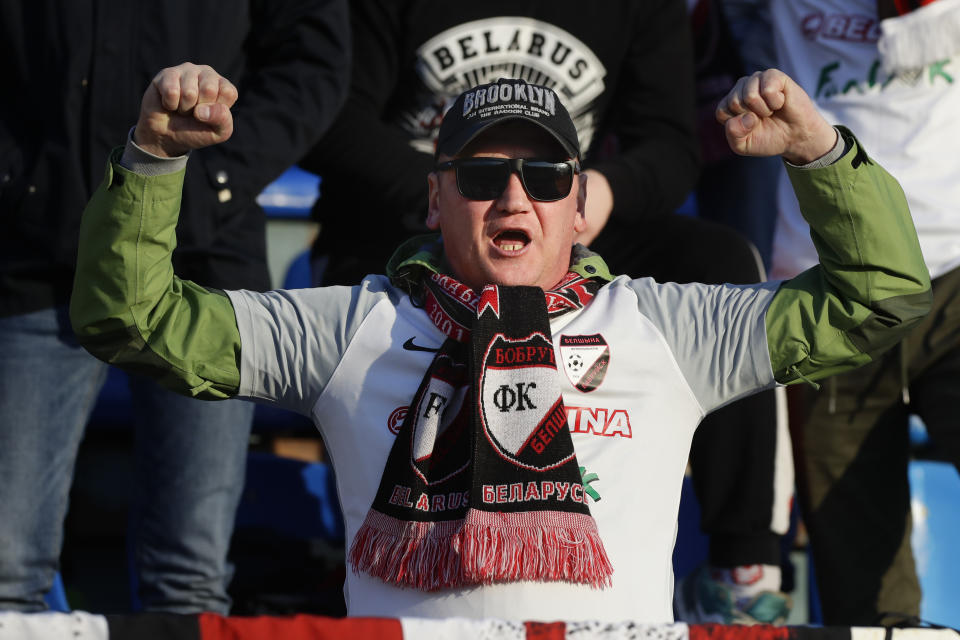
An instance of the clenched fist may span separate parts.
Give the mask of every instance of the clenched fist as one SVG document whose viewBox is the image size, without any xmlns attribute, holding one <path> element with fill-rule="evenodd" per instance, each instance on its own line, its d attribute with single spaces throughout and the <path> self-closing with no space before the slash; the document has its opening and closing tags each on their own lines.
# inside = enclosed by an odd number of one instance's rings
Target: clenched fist
<svg viewBox="0 0 960 640">
<path fill-rule="evenodd" d="M 226 141 L 233 133 L 233 119 L 229 108 L 237 101 L 238 93 L 235 86 L 209 66 L 184 63 L 178 66 L 164 69 L 156 75 L 144 93 L 138 122 L 134 134 L 134 142 L 143 149 L 160 157 L 170 157 L 182 155 L 189 151 Z"/>
<path fill-rule="evenodd" d="M 837 132 L 820 114 L 807 94 L 788 76 L 775 68 L 741 78 L 718 106 L 716 112 L 717 119 L 724 127 L 728 143 L 736 154 L 748 156 L 764 156 L 781 155 L 789 162 L 800 165 L 816 160 L 830 151 L 837 142 Z"/>
</svg>

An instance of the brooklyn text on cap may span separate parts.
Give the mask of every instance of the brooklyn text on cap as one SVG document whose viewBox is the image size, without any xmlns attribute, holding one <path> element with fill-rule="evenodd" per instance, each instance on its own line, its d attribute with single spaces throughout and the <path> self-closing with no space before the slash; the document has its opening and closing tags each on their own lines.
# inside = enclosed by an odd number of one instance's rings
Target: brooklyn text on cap
<svg viewBox="0 0 960 640">
<path fill-rule="evenodd" d="M 455 156 L 481 132 L 492 126 L 510 120 L 526 120 L 544 129 L 561 145 L 570 158 L 578 157 L 580 152 L 576 129 L 566 109 L 553 89 L 514 79 L 501 79 L 495 82 L 471 88 L 461 94 L 444 116 L 438 135 L 437 155 Z"/>
</svg>

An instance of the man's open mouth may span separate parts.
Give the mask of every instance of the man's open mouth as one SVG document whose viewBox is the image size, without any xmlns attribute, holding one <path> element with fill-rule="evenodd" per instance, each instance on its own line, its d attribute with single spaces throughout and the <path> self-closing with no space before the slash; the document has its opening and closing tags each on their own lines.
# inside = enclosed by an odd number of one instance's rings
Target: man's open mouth
<svg viewBox="0 0 960 640">
<path fill-rule="evenodd" d="M 503 251 L 508 252 L 517 252 L 521 250 L 530 242 L 530 238 L 525 232 L 517 230 L 506 230 L 496 235 L 494 239 L 494 244 Z"/>
</svg>

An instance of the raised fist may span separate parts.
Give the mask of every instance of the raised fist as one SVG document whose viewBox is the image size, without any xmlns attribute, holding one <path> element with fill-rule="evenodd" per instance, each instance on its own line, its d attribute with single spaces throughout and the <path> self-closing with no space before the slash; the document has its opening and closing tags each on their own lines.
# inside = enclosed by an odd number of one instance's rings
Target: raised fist
<svg viewBox="0 0 960 640">
<path fill-rule="evenodd" d="M 189 151 L 226 141 L 233 133 L 233 119 L 229 108 L 237 101 L 238 93 L 236 87 L 210 67 L 188 63 L 164 69 L 154 77 L 143 96 L 139 118 L 134 135 L 134 142 L 143 149 L 160 157 L 170 157 L 182 155 Z"/>
<path fill-rule="evenodd" d="M 817 110 L 813 102 L 800 86 L 784 73 L 775 68 L 741 78 L 718 106 L 716 112 L 717 120 L 724 126 L 728 144 L 736 154 L 748 156 L 764 156 L 781 155 L 792 164 L 805 164 L 819 158 L 831 150 L 836 143 L 837 133 Z"/>
</svg>

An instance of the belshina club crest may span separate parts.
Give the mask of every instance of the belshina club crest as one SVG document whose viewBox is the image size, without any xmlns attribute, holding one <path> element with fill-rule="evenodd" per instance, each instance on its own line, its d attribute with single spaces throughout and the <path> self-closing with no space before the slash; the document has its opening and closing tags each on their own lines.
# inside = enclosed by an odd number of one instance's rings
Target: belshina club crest
<svg viewBox="0 0 960 640">
<path fill-rule="evenodd" d="M 565 373 L 572 384 L 581 392 L 588 393 L 595 390 L 604 380 L 610 361 L 610 352 L 609 347 L 601 334 L 571 336 L 565 335 L 560 336 L 559 350 Z"/>
<path fill-rule="evenodd" d="M 581 149 L 589 150 L 597 125 L 595 101 L 605 90 L 606 69 L 594 52 L 582 41 L 567 31 L 549 22 L 521 16 L 498 16 L 455 25 L 420 45 L 417 50 L 417 73 L 426 88 L 418 104 L 402 115 L 402 126 L 412 134 L 411 145 L 426 153 L 434 153 L 435 138 L 443 113 L 460 93 L 472 87 L 502 78 L 522 79 L 530 83 L 547 86 L 559 95 L 570 115 L 578 132 Z M 438 103 L 435 96 L 445 96 L 445 102 Z"/>
<path fill-rule="evenodd" d="M 516 465 L 531 470 L 544 471 L 563 465 L 575 456 L 572 448 L 558 447 L 554 437 L 568 426 L 556 376 L 555 353 L 551 342 L 541 332 L 534 332 L 525 338 L 515 339 L 498 334 L 491 340 L 484 356 L 484 367 L 480 382 L 481 406 L 481 418 L 484 434 L 502 457 Z"/>
</svg>

